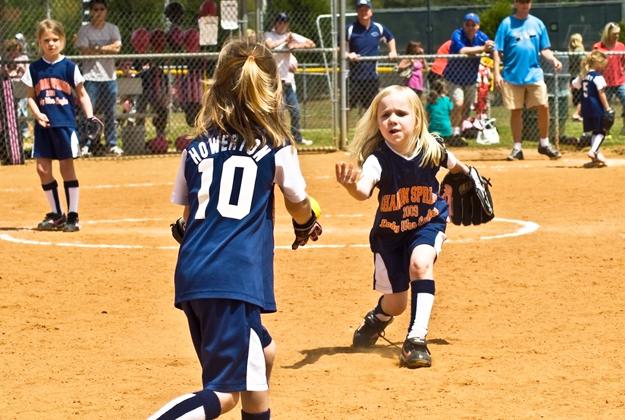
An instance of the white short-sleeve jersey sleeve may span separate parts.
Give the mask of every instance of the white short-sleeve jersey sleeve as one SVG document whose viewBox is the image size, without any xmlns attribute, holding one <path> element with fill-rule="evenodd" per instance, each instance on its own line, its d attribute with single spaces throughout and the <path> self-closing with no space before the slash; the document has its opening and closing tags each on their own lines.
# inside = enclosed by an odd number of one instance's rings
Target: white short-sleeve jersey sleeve
<svg viewBox="0 0 625 420">
<path fill-rule="evenodd" d="M 25 85 L 29 87 L 33 87 L 33 83 L 32 78 L 30 73 L 30 69 L 27 69 L 24 73 L 21 79 L 21 80 Z"/>
<path fill-rule="evenodd" d="M 306 199 L 307 195 L 306 190 L 306 183 L 301 172 L 297 151 L 296 147 L 287 146 L 279 150 L 275 156 L 275 161 L 276 167 L 274 181 L 280 188 L 286 199 L 293 203 L 298 203 Z"/>
<path fill-rule="evenodd" d="M 458 160 L 453 153 L 448 150 L 447 151 L 447 163 L 446 167 L 447 169 L 451 169 L 455 167 L 458 163 L 459 162 Z"/>
<path fill-rule="evenodd" d="M 365 176 L 369 176 L 373 178 L 375 184 L 381 180 L 382 169 L 378 159 L 374 155 L 370 155 L 363 164 L 362 168 L 361 177 Z"/>
<path fill-rule="evenodd" d="M 594 78 L 594 82 L 598 91 L 604 90 L 607 85 L 607 84 L 603 75 L 599 75 Z"/>
<path fill-rule="evenodd" d="M 78 65 L 75 66 L 74 77 L 74 86 L 76 86 L 82 83 L 84 83 L 85 80 L 80 70 Z"/>
<path fill-rule="evenodd" d="M 188 196 L 188 188 L 185 176 L 185 169 L 187 153 L 186 149 L 182 151 L 180 164 L 174 185 L 174 188 L 172 193 L 171 200 L 173 203 L 185 206 L 189 205 Z"/>
</svg>

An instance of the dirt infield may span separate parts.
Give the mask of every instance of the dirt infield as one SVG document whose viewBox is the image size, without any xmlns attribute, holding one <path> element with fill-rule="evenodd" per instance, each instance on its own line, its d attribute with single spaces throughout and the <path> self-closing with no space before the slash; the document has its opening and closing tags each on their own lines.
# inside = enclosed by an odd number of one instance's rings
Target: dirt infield
<svg viewBox="0 0 625 420">
<path fill-rule="evenodd" d="M 334 180 L 334 162 L 345 159 L 344 153 L 301 155 L 301 162 L 311 193 L 322 205 L 324 234 L 316 245 L 291 252 L 292 231 L 280 197 L 277 207 L 276 287 L 279 312 L 263 318 L 279 347 L 273 375 L 271 405 L 274 419 L 320 420 L 431 419 L 625 419 L 625 267 L 625 229 L 622 192 L 625 181 L 625 155 L 607 150 L 608 168 L 584 169 L 585 154 L 568 152 L 559 162 L 545 159 L 527 146 L 525 161 L 504 162 L 508 150 L 456 150 L 457 155 L 492 179 L 497 219 L 483 227 L 448 227 L 448 241 L 435 268 L 437 292 L 428 339 L 434 362 L 431 369 L 411 370 L 398 368 L 398 349 L 382 342 L 369 351 L 351 348 L 351 336 L 366 312 L 372 308 L 379 294 L 371 290 L 372 260 L 367 243 L 376 203 L 354 201 Z M 169 223 L 181 213 L 169 200 L 179 158 L 165 157 L 148 159 L 76 162 L 81 188 L 80 208 L 83 227 L 79 234 L 31 231 L 48 209 L 32 162 L 20 167 L 0 167 L 0 390 L 0 420 L 145 419 L 171 398 L 201 387 L 200 369 L 194 353 L 183 313 L 173 307 L 173 273 L 177 249 L 169 233 Z M 405 336 L 409 313 L 405 313 L 386 330 L 388 339 L 400 346 Z M 238 408 L 222 418 L 240 419 Z"/>
</svg>

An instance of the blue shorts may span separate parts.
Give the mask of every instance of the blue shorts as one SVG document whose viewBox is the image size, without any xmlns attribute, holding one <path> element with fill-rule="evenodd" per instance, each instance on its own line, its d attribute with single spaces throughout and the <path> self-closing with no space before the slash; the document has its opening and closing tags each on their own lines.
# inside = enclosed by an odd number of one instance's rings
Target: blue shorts
<svg viewBox="0 0 625 420">
<path fill-rule="evenodd" d="M 75 127 L 50 127 L 44 128 L 35 123 L 34 141 L 34 145 L 32 153 L 32 158 L 44 158 L 62 160 L 80 157 L 79 148 L 79 141 Z"/>
<path fill-rule="evenodd" d="M 583 128 L 584 132 L 591 132 L 595 134 L 603 133 L 604 131 L 602 124 L 602 117 L 599 116 L 595 117 L 583 117 Z"/>
<path fill-rule="evenodd" d="M 261 323 L 261 311 L 259 307 L 243 301 L 223 299 L 199 299 L 184 301 L 180 304 L 187 317 L 194 346 L 202 367 L 202 377 L 204 389 L 222 392 L 255 391 L 264 391 L 268 389 L 266 374 L 266 362 L 263 349 L 271 343 L 272 338 Z"/>
<path fill-rule="evenodd" d="M 414 249 L 419 245 L 429 245 L 435 248 L 437 258 L 440 253 L 443 243 L 446 239 L 445 231 L 446 227 L 446 222 L 442 220 L 434 219 L 415 231 L 410 240 L 406 241 L 403 245 L 390 252 L 374 253 L 374 263 L 375 267 L 374 278 L 374 289 L 386 294 L 403 292 L 409 290 L 411 281 L 409 269 L 411 256 Z"/>
</svg>

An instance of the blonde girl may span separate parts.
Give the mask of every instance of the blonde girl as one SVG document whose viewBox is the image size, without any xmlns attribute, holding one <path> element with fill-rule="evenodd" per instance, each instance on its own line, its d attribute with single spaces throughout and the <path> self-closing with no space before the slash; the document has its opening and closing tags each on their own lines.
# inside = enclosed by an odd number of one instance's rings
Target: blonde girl
<svg viewBox="0 0 625 420">
<path fill-rule="evenodd" d="M 454 173 L 469 173 L 469 168 L 448 151 L 439 137 L 428 132 L 424 108 L 418 96 L 408 87 L 390 86 L 379 93 L 357 125 L 355 136 L 350 146 L 350 151 L 361 170 L 343 162 L 336 163 L 336 179 L 356 199 L 362 201 L 371 197 L 375 187 L 379 188 L 378 207 L 369 241 L 374 255 L 374 288 L 383 294 L 374 309 L 369 312 L 353 337 L 353 345 L 357 347 L 373 346 L 389 324 L 407 308 L 409 289 L 411 297 L 411 319 L 400 357 L 401 364 L 410 368 L 431 367 L 431 356 L 426 344 L 429 320 L 434 300 L 435 286 L 433 267 L 445 238 L 445 232 L 449 209 L 448 205 L 440 195 L 436 174 L 442 166 Z"/>
<path fill-rule="evenodd" d="M 606 135 L 608 134 L 602 123 L 603 116 L 608 112 L 613 112 L 610 107 L 605 91 L 606 87 L 606 82 L 602 73 L 608 64 L 609 60 L 605 54 L 599 50 L 595 50 L 586 56 L 582 62 L 581 68 L 581 72 L 578 77 L 573 80 L 572 86 L 583 91 L 581 102 L 581 111 L 583 119 L 583 124 L 584 132 L 592 132 L 591 145 L 588 155 L 593 163 L 603 165 L 606 163 L 605 157 L 598 151 Z"/>
<path fill-rule="evenodd" d="M 578 33 L 575 33 L 570 36 L 568 51 L 572 53 L 580 53 L 585 51 L 583 43 L 582 35 Z M 581 121 L 580 113 L 581 109 L 581 89 L 572 88 L 572 100 L 573 104 L 576 108 L 572 117 L 573 121 Z M 583 58 L 580 54 L 575 54 L 570 56 L 569 65 L 569 71 L 572 76 L 571 80 L 579 74 L 581 70 L 581 62 Z"/>
<path fill-rule="evenodd" d="M 285 198 L 285 207 L 292 217 L 296 235 L 293 249 L 306 244 L 309 238 L 316 240 L 321 231 L 305 188 L 293 139 L 283 117 L 281 82 L 272 52 L 264 46 L 246 39 L 231 41 L 222 48 L 212 79 L 208 83 L 201 110 L 196 121 L 196 137 L 183 152 L 172 196 L 172 202 L 183 206 L 183 230 L 175 273 L 175 306 L 185 312 L 193 343 L 202 368 L 203 389 L 172 400 L 149 420 L 213 419 L 233 409 L 241 399 L 243 420 L 270 420 L 268 381 L 276 346 L 261 321 L 261 313 L 277 311 L 273 289 L 274 225 L 274 184 L 279 186 Z"/>
<path fill-rule="evenodd" d="M 91 101 L 83 85 L 84 79 L 77 65 L 62 55 L 66 40 L 64 29 L 60 23 L 51 19 L 46 19 L 38 23 L 36 32 L 38 48 L 41 58 L 32 63 L 22 78 L 28 89 L 28 105 L 35 119 L 34 144 L 32 155 L 36 162 L 37 172 L 40 178 L 42 187 L 50 205 L 50 211 L 38 226 L 38 230 L 61 230 L 67 232 L 74 232 L 80 229 L 78 214 L 79 186 L 74 166 L 73 159 L 80 156 L 74 106 L 73 88 L 86 117 L 92 119 L 93 113 Z M 59 189 L 52 170 L 52 160 L 59 160 L 60 172 L 64 182 L 65 197 L 68 212 L 66 216 L 59 197 Z"/>
</svg>

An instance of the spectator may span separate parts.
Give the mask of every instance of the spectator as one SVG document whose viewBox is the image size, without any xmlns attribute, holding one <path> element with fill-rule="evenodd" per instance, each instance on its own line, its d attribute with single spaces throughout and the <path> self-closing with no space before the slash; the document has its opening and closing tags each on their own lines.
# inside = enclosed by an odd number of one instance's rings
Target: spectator
<svg viewBox="0 0 625 420">
<path fill-rule="evenodd" d="M 581 107 L 581 98 L 582 90 L 571 86 L 572 100 L 573 105 L 576 107 L 572 118 L 575 121 L 583 121 L 580 115 Z M 578 33 L 575 33 L 570 36 L 568 52 L 577 53 L 584 52 L 583 40 L 582 35 Z M 569 62 L 569 72 L 571 76 L 571 81 L 580 74 L 582 57 L 581 55 L 570 55 Z"/>
<path fill-rule="evenodd" d="M 118 147 L 117 142 L 116 104 L 117 99 L 116 67 L 114 58 L 103 58 L 101 59 L 92 59 L 83 61 L 82 67 L 85 79 L 85 87 L 96 109 L 103 113 L 105 127 L 104 131 L 108 154 L 120 156 L 124 151 Z M 117 26 L 105 21 L 108 11 L 106 0 L 91 0 L 89 7 L 91 22 L 81 27 L 77 35 L 76 45 L 82 55 L 105 55 L 118 54 L 121 49 L 121 36 Z M 91 145 L 87 144 L 83 148 L 83 155 L 89 154 Z"/>
<path fill-rule="evenodd" d="M 540 141 L 538 152 L 552 159 L 558 159 L 562 156 L 559 151 L 555 150 L 549 142 L 549 108 L 547 92 L 542 69 L 539 63 L 539 54 L 551 62 L 558 73 L 563 65 L 553 54 L 546 27 L 542 21 L 529 13 L 531 6 L 531 0 L 513 0 L 516 10 L 514 14 L 505 18 L 501 23 L 497 31 L 495 40 L 494 69 L 494 77 L 495 85 L 501 90 L 505 107 L 511 111 L 510 123 L 514 144 L 512 151 L 506 160 L 524 160 L 522 149 L 522 131 L 523 127 L 522 114 L 524 104 L 528 109 L 536 107 Z M 499 70 L 503 54 L 503 73 Z"/>
<path fill-rule="evenodd" d="M 434 81 L 443 79 L 443 75 L 447 64 L 448 58 L 436 58 L 432 65 L 427 73 L 426 78 L 429 86 L 431 86 Z M 451 39 L 442 44 L 439 48 L 436 53 L 437 56 L 443 55 L 447 55 L 450 53 Z"/>
<path fill-rule="evenodd" d="M 8 77 L 13 80 L 20 80 L 28 68 L 28 57 L 24 52 L 23 45 L 17 38 L 8 41 L 5 48 L 7 55 L 7 62 L 5 70 Z M 28 116 L 28 102 L 27 98 L 20 98 L 17 103 L 17 114 L 18 118 Z M 28 124 L 26 121 L 22 121 L 18 124 L 24 138 L 30 137 L 30 132 Z"/>
<path fill-rule="evenodd" d="M 477 100 L 477 87 L 476 82 L 479 69 L 480 61 L 476 56 L 471 58 L 450 58 L 444 71 L 444 76 L 447 83 L 447 88 L 454 105 L 451 115 L 452 134 L 460 136 L 463 119 L 468 116 L 471 105 L 475 104 Z M 467 13 L 464 18 L 463 27 L 454 31 L 451 39 L 450 54 L 465 54 L 473 56 L 477 54 L 491 52 L 494 44 L 485 33 L 479 30 L 480 22 L 478 15 L 474 13 Z"/>
<path fill-rule="evenodd" d="M 377 61 L 357 61 L 361 57 L 379 56 L 379 45 L 381 41 L 387 42 L 389 49 L 389 59 L 393 60 L 397 59 L 396 42 L 392 33 L 383 25 L 372 20 L 372 6 L 370 0 L 358 0 L 356 4 L 357 12 L 357 20 L 346 27 L 347 57 L 351 62 L 349 76 L 349 105 L 351 109 L 359 106 L 366 110 L 378 92 L 379 84 L 377 72 Z"/>
<path fill-rule="evenodd" d="M 453 135 L 450 119 L 450 115 L 454 106 L 447 94 L 443 80 L 435 80 L 431 85 L 425 108 L 429 120 L 428 130 L 432 133 L 436 133 L 440 135 L 448 146 L 466 146 L 468 142 L 459 135 Z"/>
<path fill-rule="evenodd" d="M 282 82 L 282 88 L 284 105 L 289 111 L 291 118 L 291 128 L 292 134 L 298 144 L 310 146 L 312 142 L 311 140 L 303 139 L 300 127 L 300 110 L 296 93 L 294 87 L 294 72 L 289 71 L 293 56 L 290 50 L 293 49 L 314 48 L 315 44 L 312 40 L 293 32 L 289 31 L 290 23 L 289 17 L 286 13 L 282 12 L 275 17 L 273 30 L 269 32 L 265 32 L 265 46 L 274 51 L 274 56 L 278 64 L 279 71 Z"/>
<path fill-rule="evenodd" d="M 609 54 L 610 52 L 625 53 L 625 45 L 619 41 L 621 30 L 619 24 L 611 22 L 605 25 L 601 40 L 593 45 L 592 49 L 601 51 L 607 53 L 608 63 L 602 73 L 606 82 L 606 86 L 605 91 L 608 102 L 612 102 L 612 99 L 615 94 L 623 106 L 622 116 L 623 120 L 623 126 L 620 133 L 621 135 L 625 134 L 625 55 L 615 55 Z"/>
<path fill-rule="evenodd" d="M 601 165 L 605 165 L 606 161 L 599 148 L 608 132 L 603 126 L 603 116 L 609 111 L 611 111 L 605 92 L 606 82 L 601 72 L 605 69 L 608 63 L 608 59 L 604 53 L 598 50 L 594 50 L 584 58 L 581 73 L 573 80 L 572 84 L 578 89 L 582 89 L 584 93 L 582 100 L 582 105 L 581 109 L 583 117 L 583 124 L 584 132 L 592 132 L 591 145 L 588 155 L 593 164 Z"/>
<path fill-rule="evenodd" d="M 398 68 L 400 71 L 409 67 L 412 67 L 412 76 L 405 81 L 405 86 L 409 87 L 415 91 L 420 99 L 423 91 L 423 75 L 426 70 L 427 72 L 427 64 L 425 60 L 420 58 L 414 58 L 410 59 L 404 59 L 400 61 Z M 420 42 L 416 41 L 409 41 L 406 50 L 406 55 L 421 55 L 425 53 Z"/>
</svg>

